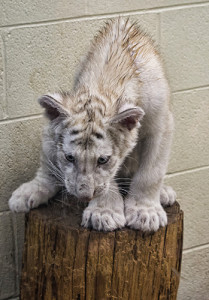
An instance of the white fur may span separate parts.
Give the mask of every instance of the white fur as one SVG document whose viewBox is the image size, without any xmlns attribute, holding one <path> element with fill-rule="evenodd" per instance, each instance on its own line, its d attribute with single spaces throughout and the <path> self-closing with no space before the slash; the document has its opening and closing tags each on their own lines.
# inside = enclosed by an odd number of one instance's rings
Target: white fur
<svg viewBox="0 0 209 300">
<path fill-rule="evenodd" d="M 50 191 L 41 184 L 38 184 L 34 179 L 33 181 L 22 184 L 18 189 L 14 191 L 9 201 L 9 207 L 12 211 L 19 212 L 27 212 L 31 209 L 37 207 L 42 204 L 47 203 L 48 203 L 48 199 L 50 198 Z M 54 193 L 51 194 L 54 195 Z"/>
<path fill-rule="evenodd" d="M 176 193 L 173 189 L 173 188 L 169 186 L 165 186 L 165 185 L 161 188 L 160 197 L 160 202 L 163 206 L 167 207 L 165 206 L 172 206 L 176 200 Z"/>
<path fill-rule="evenodd" d="M 95 198 L 91 200 L 87 208 L 84 210 L 82 220 L 82 226 L 87 227 L 93 228 L 100 231 L 111 231 L 125 226 L 126 220 L 124 214 L 124 208 L 123 199 L 121 195 L 117 192 L 117 189 L 113 182 L 111 185 L 112 190 L 114 186 L 115 186 L 115 191 L 110 191 L 107 198 L 105 195 Z"/>
<path fill-rule="evenodd" d="M 86 55 L 77 74 L 72 94 L 61 93 L 51 94 L 40 99 L 40 103 L 46 110 L 50 122 L 45 130 L 43 142 L 43 155 L 41 161 L 41 166 L 34 180 L 23 185 L 15 191 L 9 201 L 10 209 L 14 211 L 26 211 L 48 201 L 57 191 L 60 185 L 64 186 L 69 193 L 80 199 L 87 199 L 91 201 L 83 214 L 82 225 L 99 230 L 109 231 L 122 227 L 126 224 L 132 228 L 144 231 L 156 231 L 159 227 L 167 225 L 167 217 L 162 205 L 166 206 L 174 203 L 176 196 L 172 188 L 163 185 L 163 179 L 166 172 L 173 129 L 173 119 L 169 107 L 169 88 L 159 56 L 154 47 L 152 41 L 135 26 L 121 18 L 109 23 L 92 44 L 91 50 Z M 114 179 L 120 167 L 119 177 L 127 177 L 131 178 L 130 190 L 125 198 L 125 216 L 124 212 L 124 203 Z M 102 157 L 109 157 L 107 164 L 99 164 L 98 159 Z M 76 159 L 73 163 L 69 161 L 69 155 Z"/>
<path fill-rule="evenodd" d="M 48 199 L 49 199 L 58 191 L 58 187 L 52 184 L 54 183 L 50 180 L 47 180 L 46 176 L 43 177 L 42 171 L 40 168 L 37 173 L 37 175 L 32 181 L 22 184 L 19 188 L 14 191 L 10 199 L 9 200 L 9 207 L 12 211 L 17 212 L 27 212 L 32 208 L 38 207 L 40 205 L 46 203 L 48 203 Z"/>
<path fill-rule="evenodd" d="M 141 201 L 137 201 L 137 199 L 133 197 L 126 201 L 125 209 L 126 219 L 127 225 L 134 229 L 140 229 L 143 231 L 157 231 L 160 226 L 164 227 L 167 223 L 167 218 L 166 214 L 164 210 L 160 204 L 154 201 L 152 202 L 151 203 L 149 199 L 144 200 L 144 203 L 141 203 Z"/>
</svg>

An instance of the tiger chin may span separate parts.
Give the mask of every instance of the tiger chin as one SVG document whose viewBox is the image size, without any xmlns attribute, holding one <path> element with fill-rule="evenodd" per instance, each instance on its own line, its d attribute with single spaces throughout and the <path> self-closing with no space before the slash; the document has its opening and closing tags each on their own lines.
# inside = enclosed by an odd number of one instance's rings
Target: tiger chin
<svg viewBox="0 0 209 300">
<path fill-rule="evenodd" d="M 167 225 L 167 216 L 163 206 L 172 205 L 175 201 L 176 195 L 172 188 L 164 185 L 163 180 L 167 168 L 173 128 L 173 118 L 169 108 L 170 91 L 159 55 L 151 39 L 136 24 L 124 19 L 120 18 L 108 22 L 94 39 L 76 74 L 72 91 L 44 95 L 39 100 L 40 105 L 44 108 L 48 123 L 44 130 L 40 166 L 33 180 L 23 184 L 14 192 L 9 200 L 9 206 L 12 211 L 19 212 L 26 212 L 48 201 L 63 187 L 80 201 L 89 202 L 87 207 L 83 212 L 81 226 L 98 230 L 110 231 L 127 226 L 134 229 L 145 231 L 157 231 L 159 227 Z M 118 183 L 122 179 L 126 194 L 124 198 L 120 193 Z"/>
</svg>

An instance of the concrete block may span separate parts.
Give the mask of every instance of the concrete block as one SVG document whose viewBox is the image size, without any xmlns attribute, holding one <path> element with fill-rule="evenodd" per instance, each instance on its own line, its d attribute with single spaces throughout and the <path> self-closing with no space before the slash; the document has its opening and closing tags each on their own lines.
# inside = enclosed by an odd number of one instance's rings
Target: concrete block
<svg viewBox="0 0 209 300">
<path fill-rule="evenodd" d="M 187 252 L 183 253 L 182 269 L 179 289 L 178 294 L 178 300 L 207 300 L 209 293 L 209 274 L 208 269 L 209 271 L 209 245 L 208 245 L 192 250 L 192 249 Z"/>
<path fill-rule="evenodd" d="M 0 124 L 0 183 L 1 181 L 0 190 L 0 211 L 7 210 L 9 205 L 7 203 L 13 191 L 22 183 L 27 181 L 33 177 L 37 168 L 39 167 L 39 157 L 41 140 L 42 122 L 42 118 L 33 119 L 22 121 L 9 122 L 5 124 Z"/>
<path fill-rule="evenodd" d="M 209 243 L 208 226 L 208 222 L 209 200 L 208 202 L 209 188 L 208 182 L 209 174 L 209 167 L 205 167 L 205 168 L 183 172 L 184 173 L 173 175 L 167 176 L 165 182 L 173 187 L 177 194 L 177 199 L 179 202 L 184 213 L 184 249 L 186 249 L 200 245 L 204 244 Z"/>
<path fill-rule="evenodd" d="M 118 12 L 127 12 L 141 10 L 153 8 L 168 7 L 174 5 L 181 5 L 190 3 L 191 4 L 193 2 L 197 3 L 202 1 L 198 0 L 199 1 L 192 0 L 180 0 L 182 1 L 174 0 L 167 1 L 165 0 L 159 0 L 153 1 L 155 0 L 142 1 L 134 0 L 130 1 L 122 0 L 116 0 L 114 1 L 108 0 L 104 2 L 97 0 L 89 0 L 87 1 L 86 2 L 86 10 L 87 14 L 98 14 Z"/>
<path fill-rule="evenodd" d="M 209 41 L 208 37 L 209 27 L 208 17 L 209 13 L 209 5 L 202 7 L 198 7 L 179 9 L 167 11 L 161 13 L 161 44 L 163 56 L 166 63 L 166 69 L 170 80 L 171 86 L 173 91 L 181 90 L 201 86 L 209 85 L 209 58 L 208 54 L 209 48 Z"/>
<path fill-rule="evenodd" d="M 209 95 L 209 88 L 206 89 L 189 91 L 185 92 L 177 93 L 172 96 L 172 108 L 175 120 L 175 130 L 170 161 L 169 168 L 168 172 L 172 173 L 178 171 L 195 168 L 207 165 L 209 165 L 209 137 L 208 139 L 209 121 L 208 117 L 209 115 L 209 107 L 208 103 Z"/>
<path fill-rule="evenodd" d="M 133 11 L 144 9 L 155 8 L 165 6 L 170 6 L 180 4 L 194 3 L 202 2 L 202 0 L 183 0 L 179 3 L 179 0 L 170 0 L 169 2 L 165 0 L 154 0 L 142 1 L 134 0 L 130 1 L 124 0 L 114 0 L 116 1 L 109 0 L 105 1 L 93 0 L 80 0 L 75 2 L 71 1 L 64 0 L 60 1 L 53 0 L 49 1 L 33 0 L 22 1 L 14 0 L 10 6 L 7 0 L 1 0 L 0 21 L 0 25 L 6 25 L 19 24 L 52 20 L 71 18 L 75 17 L 93 15 L 109 13 L 115 13 Z"/>
<path fill-rule="evenodd" d="M 4 71 L 3 54 L 3 42 L 1 34 L 1 30 L 0 32 L 0 120 L 4 118 L 5 116 L 6 107 L 4 93 L 4 80 L 3 78 L 5 70 Z"/>
<path fill-rule="evenodd" d="M 7 56 L 7 83 L 8 113 L 10 117 L 14 117 L 33 114 L 41 112 L 36 100 L 40 95 L 50 91 L 54 91 L 60 88 L 70 90 L 76 67 L 81 58 L 87 51 L 90 41 L 106 19 L 103 18 L 96 20 L 74 21 L 48 25 L 38 26 L 27 28 L 15 28 L 8 31 L 5 38 L 6 42 Z M 148 16 L 134 16 L 135 19 L 139 19 L 142 24 L 153 36 L 157 38 L 158 30 L 158 16 L 154 14 Z"/>
<path fill-rule="evenodd" d="M 17 0 L 13 1 L 12 5 L 8 5 L 8 0 L 2 0 L 1 5 L 2 9 L 0 11 L 0 25 L 7 25 L 28 23 L 52 20 L 82 16 L 86 15 L 86 5 L 84 0 L 80 0 L 76 2 L 64 0 L 62 1 L 51 0 L 50 2 L 46 1 L 36 0 L 19 1 Z"/>
<path fill-rule="evenodd" d="M 16 286 L 16 278 L 15 255 L 15 251 L 13 234 L 12 215 L 10 212 L 9 212 L 0 213 L 0 269 L 0 299 L 5 299 L 5 298 L 13 296 L 15 294 Z"/>
</svg>

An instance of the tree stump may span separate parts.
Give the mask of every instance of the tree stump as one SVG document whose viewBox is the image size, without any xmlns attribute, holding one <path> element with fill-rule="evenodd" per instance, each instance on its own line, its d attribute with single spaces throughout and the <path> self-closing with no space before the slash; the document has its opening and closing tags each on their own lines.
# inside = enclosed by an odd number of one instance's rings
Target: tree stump
<svg viewBox="0 0 209 300">
<path fill-rule="evenodd" d="M 179 282 L 182 252 L 183 224 L 183 214 L 178 203 L 166 209 L 168 216 L 168 226 L 152 234 L 146 234 L 126 228 L 108 233 L 85 229 L 80 226 L 83 207 L 72 201 L 68 206 L 55 202 L 43 207 L 32 210 L 26 217 L 25 243 L 23 257 L 23 265 L 21 281 L 21 300 L 28 300 L 99 300 L 113 299 L 134 300 L 176 299 Z"/>
</svg>

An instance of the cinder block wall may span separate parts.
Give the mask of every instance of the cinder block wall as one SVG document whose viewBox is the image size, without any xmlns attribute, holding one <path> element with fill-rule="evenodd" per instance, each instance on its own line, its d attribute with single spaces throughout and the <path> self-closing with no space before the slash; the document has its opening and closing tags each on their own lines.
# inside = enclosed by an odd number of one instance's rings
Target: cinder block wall
<svg viewBox="0 0 209 300">
<path fill-rule="evenodd" d="M 24 215 L 13 215 L 8 209 L 7 203 L 12 191 L 22 183 L 32 178 L 39 163 L 39 156 L 41 129 L 43 121 L 41 111 L 36 100 L 42 93 L 59 88 L 70 89 L 74 72 L 80 58 L 88 46 L 91 38 L 107 18 L 123 14 L 139 21 L 144 28 L 150 33 L 159 45 L 163 56 L 172 91 L 172 105 L 175 118 L 176 130 L 168 173 L 166 181 L 176 189 L 181 206 L 185 213 L 184 249 L 181 281 L 178 300 L 190 299 L 201 300 L 208 299 L 209 287 L 209 236 L 208 231 L 209 211 L 209 141 L 208 137 L 209 125 L 209 1 L 191 0 L 151 0 L 147 1 L 131 0 L 101 1 L 97 0 L 61 1 L 53 0 L 49 1 L 35 0 L 12 1 L 1 0 L 0 7 L 0 299 L 17 299 L 19 292 L 19 279 L 24 229 Z"/>
</svg>

